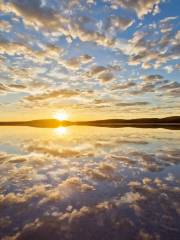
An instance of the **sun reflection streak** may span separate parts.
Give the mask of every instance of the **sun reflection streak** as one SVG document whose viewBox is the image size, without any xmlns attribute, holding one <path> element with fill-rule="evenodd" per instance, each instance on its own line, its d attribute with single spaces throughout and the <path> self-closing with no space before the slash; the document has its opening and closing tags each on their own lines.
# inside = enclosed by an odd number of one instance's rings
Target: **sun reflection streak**
<svg viewBox="0 0 180 240">
<path fill-rule="evenodd" d="M 63 136 L 67 135 L 68 131 L 69 131 L 67 127 L 60 127 L 55 129 L 54 130 L 55 134 L 59 136 Z"/>
</svg>

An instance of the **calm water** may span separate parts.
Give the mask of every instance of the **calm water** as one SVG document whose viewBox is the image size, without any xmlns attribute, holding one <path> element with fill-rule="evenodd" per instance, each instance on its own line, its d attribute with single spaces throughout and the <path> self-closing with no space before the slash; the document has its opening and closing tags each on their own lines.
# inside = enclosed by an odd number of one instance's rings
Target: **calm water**
<svg viewBox="0 0 180 240">
<path fill-rule="evenodd" d="M 16 128 L 12 127 L 0 127 L 0 239 L 57 240 L 69 239 L 78 240 L 82 239 L 103 240 L 124 240 L 128 239 L 147 240 L 167 240 L 180 239 L 180 135 L 180 131 L 175 131 L 159 129 L 141 129 L 127 128 L 113 129 L 93 127 L 76 127 L 53 129 L 43 129 L 23 127 Z"/>
</svg>

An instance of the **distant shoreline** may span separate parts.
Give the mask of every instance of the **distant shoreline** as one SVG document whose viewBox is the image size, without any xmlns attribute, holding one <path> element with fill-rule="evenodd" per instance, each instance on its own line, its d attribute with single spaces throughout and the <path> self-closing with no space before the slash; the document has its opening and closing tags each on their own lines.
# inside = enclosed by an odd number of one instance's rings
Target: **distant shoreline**
<svg viewBox="0 0 180 240">
<path fill-rule="evenodd" d="M 63 126 L 65 127 L 70 126 L 76 125 L 81 126 L 93 126 L 100 127 L 119 128 L 126 127 L 147 128 L 165 128 L 169 129 L 180 130 L 180 116 L 171 116 L 173 117 L 159 118 L 149 118 L 127 119 L 109 119 L 90 121 L 62 121 L 55 119 L 44 119 L 28 121 L 16 121 L 0 122 L 0 126 L 27 126 L 31 127 L 48 128 L 57 128 Z"/>
</svg>

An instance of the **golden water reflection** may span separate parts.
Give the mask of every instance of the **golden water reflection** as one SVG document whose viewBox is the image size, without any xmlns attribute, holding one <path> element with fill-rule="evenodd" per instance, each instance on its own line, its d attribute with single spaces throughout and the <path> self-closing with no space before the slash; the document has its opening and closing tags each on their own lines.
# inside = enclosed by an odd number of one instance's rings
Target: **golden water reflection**
<svg viewBox="0 0 180 240">
<path fill-rule="evenodd" d="M 60 128 L 55 128 L 54 131 L 57 136 L 62 136 L 62 137 L 66 136 L 69 132 L 69 129 L 66 127 L 58 127 Z"/>
<path fill-rule="evenodd" d="M 106 235 L 112 240 L 127 239 L 169 240 L 169 236 L 174 240 L 179 239 L 180 205 L 179 201 L 180 189 L 180 131 L 173 131 L 165 129 L 106 128 L 90 127 L 62 127 L 55 129 L 48 129 L 21 127 L 0 127 L 0 134 L 0 239 L 7 240 L 49 239 L 56 240 L 62 239 L 73 240 L 85 239 L 89 240 L 104 239 Z"/>
</svg>

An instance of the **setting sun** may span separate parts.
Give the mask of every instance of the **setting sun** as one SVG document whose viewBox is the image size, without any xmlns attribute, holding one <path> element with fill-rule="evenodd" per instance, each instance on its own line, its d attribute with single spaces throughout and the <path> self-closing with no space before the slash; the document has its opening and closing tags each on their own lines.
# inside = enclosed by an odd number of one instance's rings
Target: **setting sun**
<svg viewBox="0 0 180 240">
<path fill-rule="evenodd" d="M 69 114 L 66 112 L 56 112 L 54 115 L 55 118 L 61 121 L 67 120 L 69 118 Z"/>
</svg>

